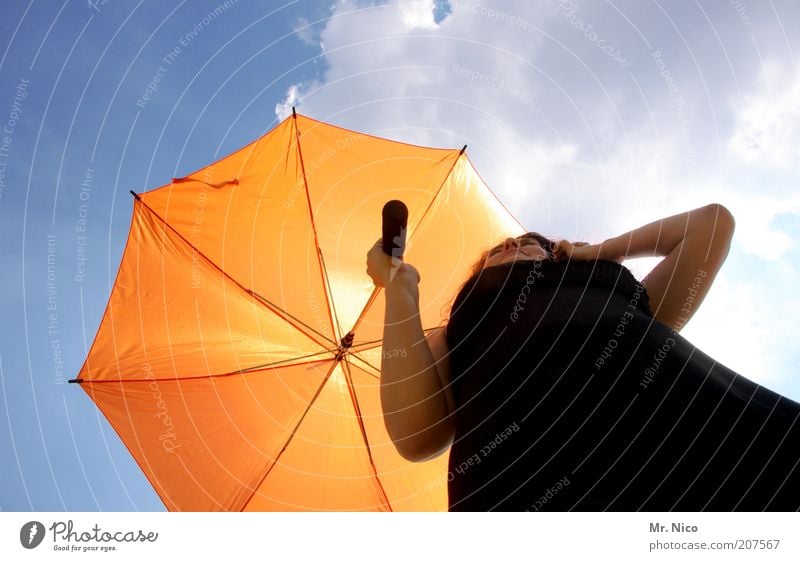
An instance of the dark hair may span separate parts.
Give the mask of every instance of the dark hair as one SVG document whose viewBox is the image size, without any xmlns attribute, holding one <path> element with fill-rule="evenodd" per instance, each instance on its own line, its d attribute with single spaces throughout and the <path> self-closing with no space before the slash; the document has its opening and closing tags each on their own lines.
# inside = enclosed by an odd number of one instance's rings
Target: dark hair
<svg viewBox="0 0 800 561">
<path fill-rule="evenodd" d="M 482 252 L 480 256 L 472 266 L 470 270 L 468 278 L 462 284 L 454 297 L 455 300 L 462 291 L 477 280 L 480 275 L 484 273 L 484 266 L 489 254 L 498 244 L 495 244 Z M 547 253 L 549 261 L 554 259 L 555 241 L 545 237 L 537 232 L 527 232 L 516 237 L 516 239 L 522 239 L 531 238 L 536 240 Z M 446 326 L 449 322 L 449 317 L 451 317 L 454 309 L 455 301 L 450 301 L 449 308 L 448 318 L 441 321 Z M 503 240 L 508 239 L 505 236 Z"/>
</svg>

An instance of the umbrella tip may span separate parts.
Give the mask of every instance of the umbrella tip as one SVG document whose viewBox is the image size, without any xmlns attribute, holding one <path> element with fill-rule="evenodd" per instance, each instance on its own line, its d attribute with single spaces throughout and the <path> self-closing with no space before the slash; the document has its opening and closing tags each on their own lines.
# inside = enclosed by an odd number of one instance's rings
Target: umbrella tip
<svg viewBox="0 0 800 561">
<path fill-rule="evenodd" d="M 296 110 L 294 106 L 292 106 L 292 113 L 293 117 L 297 118 L 296 117 Z"/>
<path fill-rule="evenodd" d="M 129 190 L 130 193 L 135 199 L 140 200 L 140 199 L 139 195 L 132 190 Z"/>
<path fill-rule="evenodd" d="M 467 148 L 467 147 L 466 143 L 462 148 L 460 152 L 460 154 L 463 154 Z"/>
<path fill-rule="evenodd" d="M 77 379 L 72 379 L 68 380 L 68 383 L 81 383 L 84 381 L 80 379 L 75 378 Z"/>
</svg>

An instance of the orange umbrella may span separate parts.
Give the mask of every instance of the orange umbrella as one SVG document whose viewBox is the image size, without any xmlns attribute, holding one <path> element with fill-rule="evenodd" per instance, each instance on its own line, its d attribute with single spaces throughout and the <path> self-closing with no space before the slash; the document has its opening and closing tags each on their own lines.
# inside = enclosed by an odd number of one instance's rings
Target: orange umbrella
<svg viewBox="0 0 800 561">
<path fill-rule="evenodd" d="M 294 114 L 264 136 L 215 163 L 157 189 L 135 196 L 132 224 L 116 281 L 93 345 L 77 379 L 115 429 L 169 510 L 195 511 L 380 510 L 442 511 L 447 509 L 447 454 L 422 464 L 405 461 L 396 451 L 383 424 L 379 393 L 384 297 L 365 273 L 365 255 L 381 232 L 381 209 L 388 199 L 404 200 L 409 210 L 406 257 L 421 272 L 421 320 L 426 331 L 440 326 L 478 251 L 502 236 L 521 234 L 523 229 L 483 183 L 462 150 L 421 147 L 361 134 Z"/>
</svg>

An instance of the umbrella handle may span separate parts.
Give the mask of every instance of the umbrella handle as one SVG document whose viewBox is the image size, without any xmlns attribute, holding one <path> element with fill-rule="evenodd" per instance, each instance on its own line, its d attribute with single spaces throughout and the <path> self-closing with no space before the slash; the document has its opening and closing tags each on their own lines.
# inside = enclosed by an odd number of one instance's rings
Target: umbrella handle
<svg viewBox="0 0 800 561">
<path fill-rule="evenodd" d="M 383 234 L 382 246 L 383 252 L 392 257 L 402 258 L 405 250 L 408 210 L 405 204 L 399 200 L 391 200 L 384 205 L 382 212 L 382 236 Z"/>
</svg>

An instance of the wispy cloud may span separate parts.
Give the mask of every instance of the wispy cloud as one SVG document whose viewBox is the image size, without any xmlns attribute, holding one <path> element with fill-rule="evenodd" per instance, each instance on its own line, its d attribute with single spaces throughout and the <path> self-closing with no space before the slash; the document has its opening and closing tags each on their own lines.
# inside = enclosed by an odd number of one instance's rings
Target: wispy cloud
<svg viewBox="0 0 800 561">
<path fill-rule="evenodd" d="M 730 141 L 730 148 L 735 156 L 742 162 L 756 167 L 785 169 L 797 167 L 800 162 L 800 77 L 793 75 L 790 69 L 778 63 L 771 62 L 765 65 L 759 83 L 760 87 L 758 91 L 746 97 L 742 106 L 737 113 L 737 125 Z"/>
<path fill-rule="evenodd" d="M 282 120 L 292 114 L 292 109 L 299 101 L 299 85 L 291 85 L 288 89 L 286 94 L 283 100 L 276 104 L 275 112 L 277 117 Z"/>
</svg>

